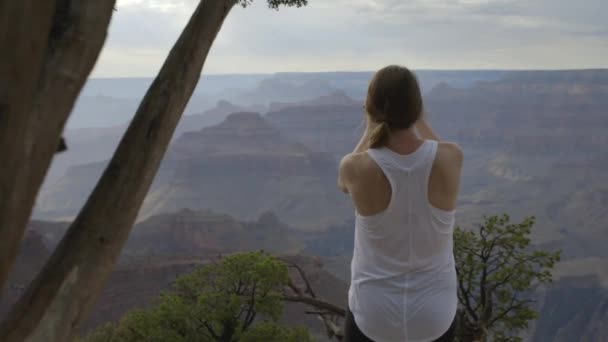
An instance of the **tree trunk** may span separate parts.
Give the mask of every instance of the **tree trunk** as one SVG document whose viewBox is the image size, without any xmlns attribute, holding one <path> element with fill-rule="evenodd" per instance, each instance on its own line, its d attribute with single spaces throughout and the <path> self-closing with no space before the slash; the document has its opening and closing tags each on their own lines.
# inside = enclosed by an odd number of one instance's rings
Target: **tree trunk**
<svg viewBox="0 0 608 342">
<path fill-rule="evenodd" d="M 41 272 L 26 291 L 0 328 L 0 340 L 8 342 L 17 341 L 65 341 L 69 340 L 90 309 L 111 272 L 125 242 L 146 194 L 152 182 L 181 115 L 197 83 L 205 60 L 212 44 L 227 14 L 235 4 L 235 0 L 202 0 L 167 58 L 161 70 L 146 94 L 107 168 L 81 211 Z"/>
<path fill-rule="evenodd" d="M 225 323 L 223 329 L 222 335 L 220 337 L 218 342 L 232 342 L 234 338 L 236 331 L 237 322 L 234 321 L 236 320 L 230 320 L 226 322 Z"/>
<path fill-rule="evenodd" d="M 18 250 L 25 226 L 31 212 L 31 206 L 27 206 L 30 196 L 27 192 L 29 177 L 35 166 L 29 164 L 34 137 L 29 133 L 34 123 L 30 114 L 33 107 L 33 99 L 42 66 L 56 1 L 14 0 L 0 0 L 0 154 L 3 164 L 0 170 L 0 292 L 3 287 L 7 276 Z"/>
<path fill-rule="evenodd" d="M 39 67 L 21 65 L 14 68 L 26 76 L 33 69 L 36 81 L 33 92 L 24 92 L 13 94 L 8 99 L 27 101 L 30 105 L 26 111 L 9 113 L 9 117 L 20 120 L 25 123 L 20 130 L 13 130 L 9 127 L 1 127 L 0 131 L 7 129 L 7 134 L 0 133 L 0 137 L 11 138 L 12 144 L 1 143 L 1 148 L 10 148 L 7 152 L 0 152 L 0 155 L 18 155 L 21 159 L 10 163 L 14 168 L 0 171 L 0 183 L 10 184 L 0 200 L 0 287 L 4 282 L 16 255 L 37 194 L 59 144 L 61 133 L 77 98 L 98 57 L 106 37 L 107 31 L 115 0 L 58 0 L 50 11 L 51 25 L 42 35 L 42 28 L 28 27 L 30 31 L 40 33 L 44 39 L 42 54 L 43 58 L 38 63 Z M 18 19 L 21 24 L 28 25 L 39 20 L 28 17 Z"/>
</svg>

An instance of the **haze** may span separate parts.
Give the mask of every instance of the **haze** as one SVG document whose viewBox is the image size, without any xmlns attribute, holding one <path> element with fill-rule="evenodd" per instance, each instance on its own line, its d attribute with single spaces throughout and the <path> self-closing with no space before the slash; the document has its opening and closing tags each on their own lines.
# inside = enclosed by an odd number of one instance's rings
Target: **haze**
<svg viewBox="0 0 608 342">
<path fill-rule="evenodd" d="M 245 10 L 238 8 L 230 14 L 215 43 L 204 69 L 204 73 L 265 73 L 285 71 L 298 71 L 375 70 L 384 64 L 399 63 L 418 69 L 568 69 L 608 67 L 608 3 L 603 0 L 407 0 L 311 0 L 306 9 L 281 9 L 279 13 L 266 8 L 265 2 L 258 1 Z M 155 75 L 163 60 L 193 10 L 196 0 L 119 0 L 110 30 L 110 36 L 92 77 L 138 77 Z"/>
</svg>

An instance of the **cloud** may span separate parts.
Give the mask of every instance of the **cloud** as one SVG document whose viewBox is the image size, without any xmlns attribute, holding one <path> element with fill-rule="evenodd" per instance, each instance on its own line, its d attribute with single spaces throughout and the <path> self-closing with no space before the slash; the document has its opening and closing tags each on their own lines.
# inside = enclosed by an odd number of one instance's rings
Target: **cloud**
<svg viewBox="0 0 608 342">
<path fill-rule="evenodd" d="M 268 9 L 265 1 L 258 0 L 249 9 L 235 8 L 229 16 L 215 43 L 204 71 L 218 73 L 339 70 L 373 70 L 386 63 L 404 63 L 416 68 L 552 68 L 608 67 L 608 9 L 606 0 L 310 0 L 308 7 L 298 9 L 284 8 L 277 12 Z M 156 72 L 199 0 L 119 0 L 107 43 L 95 72 L 97 76 L 150 76 Z"/>
</svg>

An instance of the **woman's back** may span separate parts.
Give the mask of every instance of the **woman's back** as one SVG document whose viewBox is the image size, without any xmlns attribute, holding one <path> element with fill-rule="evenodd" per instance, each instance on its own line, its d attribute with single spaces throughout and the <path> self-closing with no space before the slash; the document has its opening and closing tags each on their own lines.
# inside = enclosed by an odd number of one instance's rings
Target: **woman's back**
<svg viewBox="0 0 608 342">
<path fill-rule="evenodd" d="M 366 101 L 367 127 L 359 143 L 351 154 L 344 157 L 340 165 L 338 184 L 343 191 L 349 194 L 356 209 L 356 226 L 351 285 L 349 292 L 349 309 L 353 313 L 346 318 L 346 342 L 374 340 L 378 342 L 431 341 L 436 340 L 451 341 L 457 302 L 456 274 L 454 265 L 452 232 L 454 224 L 454 211 L 458 194 L 463 154 L 457 145 L 440 141 L 424 118 L 421 92 L 415 76 L 407 68 L 393 65 L 383 68 L 375 74 L 370 84 Z"/>
<path fill-rule="evenodd" d="M 352 264 L 352 279 L 349 294 L 349 306 L 360 329 L 369 337 L 376 341 L 428 341 L 438 338 L 450 327 L 456 311 L 456 277 L 452 249 L 452 232 L 455 212 L 438 209 L 430 203 L 427 194 L 438 145 L 436 141 L 426 140 L 412 154 L 400 155 L 388 148 L 371 149 L 365 152 L 384 176 L 384 181 L 367 184 L 368 189 L 389 189 L 388 202 L 385 209 L 372 215 L 357 212 L 356 219 L 355 246 Z M 361 170 L 360 179 L 373 179 L 378 177 L 365 177 L 365 171 Z M 375 170 L 367 170 L 371 174 Z"/>
</svg>

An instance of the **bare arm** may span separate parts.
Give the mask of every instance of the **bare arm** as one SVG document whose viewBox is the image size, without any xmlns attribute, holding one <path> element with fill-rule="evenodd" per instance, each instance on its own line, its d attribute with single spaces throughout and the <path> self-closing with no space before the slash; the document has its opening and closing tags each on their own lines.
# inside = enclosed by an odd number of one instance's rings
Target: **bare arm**
<svg viewBox="0 0 608 342">
<path fill-rule="evenodd" d="M 366 114 L 366 126 L 364 131 L 358 143 L 352 152 L 348 154 L 341 160 L 339 168 L 338 179 L 338 188 L 345 193 L 349 192 L 347 184 L 349 176 L 352 172 L 352 160 L 354 155 L 367 151 L 369 148 L 369 133 L 374 129 L 377 124 L 373 123 L 369 119 Z"/>
<path fill-rule="evenodd" d="M 416 122 L 415 127 L 421 139 L 430 140 L 442 141 L 440 137 L 435 133 L 426 119 L 426 113 L 424 113 L 422 117 Z"/>
<path fill-rule="evenodd" d="M 341 191 L 345 193 L 349 193 L 348 184 L 349 179 L 352 177 L 353 169 L 352 161 L 353 159 L 353 153 L 345 155 L 341 161 L 339 166 L 338 179 L 338 187 Z"/>
<path fill-rule="evenodd" d="M 369 134 L 377 124 L 376 124 L 372 122 L 367 118 L 366 119 L 366 127 L 360 140 L 356 146 L 352 153 L 354 154 L 364 152 L 369 149 Z"/>
<path fill-rule="evenodd" d="M 431 204 L 437 208 L 444 210 L 450 211 L 455 209 L 458 197 L 460 187 L 460 183 L 463 161 L 463 153 L 460 147 L 454 143 L 440 142 L 438 148 L 436 157 L 431 172 L 428 188 L 428 197 Z"/>
</svg>

